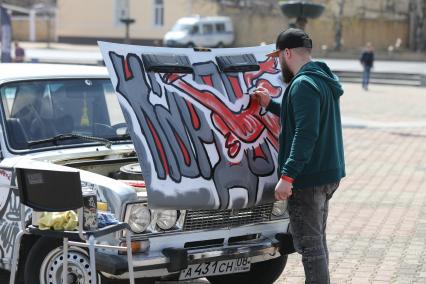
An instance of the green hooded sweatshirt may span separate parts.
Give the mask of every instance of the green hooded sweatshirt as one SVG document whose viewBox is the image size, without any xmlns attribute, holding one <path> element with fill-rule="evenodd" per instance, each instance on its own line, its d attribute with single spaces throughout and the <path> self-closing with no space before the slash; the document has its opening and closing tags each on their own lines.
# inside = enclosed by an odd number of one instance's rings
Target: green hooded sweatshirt
<svg viewBox="0 0 426 284">
<path fill-rule="evenodd" d="M 279 139 L 279 148 L 278 167 L 279 173 L 295 179 L 293 186 L 297 188 L 316 186 L 340 181 L 345 175 L 344 154 L 339 99 L 343 92 L 342 87 L 337 78 L 325 63 L 311 61 L 303 66 L 290 83 L 286 89 L 281 104 L 272 100 L 266 109 L 281 117 L 281 131 Z"/>
</svg>

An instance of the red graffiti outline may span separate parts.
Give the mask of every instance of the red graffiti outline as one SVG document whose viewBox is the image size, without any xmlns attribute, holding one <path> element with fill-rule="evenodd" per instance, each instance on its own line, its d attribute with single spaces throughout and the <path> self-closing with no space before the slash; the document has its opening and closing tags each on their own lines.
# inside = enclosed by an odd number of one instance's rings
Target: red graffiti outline
<svg viewBox="0 0 426 284">
<path fill-rule="evenodd" d="M 236 157 L 240 151 L 242 143 L 250 144 L 256 142 L 262 133 L 266 130 L 268 140 L 277 151 L 278 147 L 278 137 L 280 129 L 280 125 L 278 117 L 269 113 L 261 114 L 262 108 L 257 102 L 250 98 L 248 106 L 238 112 L 231 111 L 224 102 L 223 102 L 209 90 L 196 88 L 182 76 L 175 74 L 169 74 L 164 77 L 164 82 L 173 86 L 197 101 L 212 112 L 211 118 L 215 126 L 225 139 L 225 146 L 228 150 L 228 155 L 232 158 Z M 257 86 L 261 85 L 269 90 L 273 97 L 278 97 L 282 91 L 281 87 L 275 87 L 269 81 L 260 78 L 266 73 L 276 74 L 280 71 L 275 68 L 277 64 L 275 60 L 268 60 L 260 63 L 261 70 L 257 72 L 247 73 L 244 77 L 245 81 L 253 83 L 257 79 Z M 243 96 L 238 79 L 234 76 L 228 76 L 237 99 Z M 255 149 L 255 156 L 260 157 L 264 156 L 261 149 Z M 211 83 L 211 76 L 203 76 L 204 83 Z M 193 104 L 187 102 L 188 106 Z M 192 109 L 189 107 L 192 116 Z"/>
</svg>

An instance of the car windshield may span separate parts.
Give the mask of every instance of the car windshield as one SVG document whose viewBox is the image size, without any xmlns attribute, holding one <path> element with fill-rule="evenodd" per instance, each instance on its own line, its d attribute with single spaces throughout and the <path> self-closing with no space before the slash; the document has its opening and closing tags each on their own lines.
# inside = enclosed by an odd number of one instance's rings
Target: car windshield
<svg viewBox="0 0 426 284">
<path fill-rule="evenodd" d="M 189 32 L 193 30 L 194 26 L 189 24 L 187 24 L 177 23 L 177 25 L 176 23 L 172 29 L 172 31 L 182 31 Z"/>
<path fill-rule="evenodd" d="M 62 145 L 86 143 L 95 143 L 87 140 L 75 138 L 48 141 L 51 138 L 65 134 L 74 134 L 104 138 L 115 141 L 128 138 L 124 117 L 110 81 L 106 79 L 62 79 L 60 80 L 46 80 L 28 81 L 9 83 L 2 86 L 0 91 L 5 124 L 7 141 L 10 147 L 17 150 L 33 149 L 53 146 L 52 141 L 57 145 Z M 47 140 L 43 144 L 42 140 Z"/>
</svg>

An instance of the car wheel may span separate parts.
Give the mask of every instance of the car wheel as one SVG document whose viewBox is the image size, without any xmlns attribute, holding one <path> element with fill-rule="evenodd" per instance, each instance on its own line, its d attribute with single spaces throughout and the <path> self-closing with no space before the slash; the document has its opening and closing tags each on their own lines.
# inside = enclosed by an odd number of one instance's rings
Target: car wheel
<svg viewBox="0 0 426 284">
<path fill-rule="evenodd" d="M 219 42 L 217 46 L 217 48 L 223 48 L 226 46 L 222 43 L 224 42 Z"/>
<path fill-rule="evenodd" d="M 225 284 L 246 283 L 267 284 L 271 284 L 275 282 L 280 276 L 286 265 L 287 259 L 287 255 L 285 255 L 277 258 L 262 262 L 252 264 L 249 272 L 218 276 L 207 277 L 211 284 Z"/>
<path fill-rule="evenodd" d="M 25 265 L 24 274 L 25 284 L 32 284 L 36 283 L 43 284 L 61 284 L 62 282 L 61 276 L 63 267 L 62 240 L 51 238 L 40 238 L 31 249 L 27 257 Z M 97 284 L 95 283 L 91 283 L 90 278 L 91 275 L 89 258 L 87 252 L 82 248 L 70 246 L 68 253 L 68 283 L 81 283 L 88 284 L 86 283 Z M 108 283 L 108 281 L 102 281 L 99 274 L 97 283 L 102 284 Z"/>
<path fill-rule="evenodd" d="M 187 44 L 187 47 L 190 48 L 194 48 L 195 46 L 195 44 L 191 42 Z"/>
</svg>

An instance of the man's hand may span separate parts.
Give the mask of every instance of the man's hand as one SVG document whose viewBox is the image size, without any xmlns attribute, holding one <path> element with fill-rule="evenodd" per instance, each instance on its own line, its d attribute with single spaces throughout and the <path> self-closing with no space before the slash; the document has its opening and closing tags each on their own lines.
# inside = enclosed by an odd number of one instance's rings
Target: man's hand
<svg viewBox="0 0 426 284">
<path fill-rule="evenodd" d="M 252 97 L 263 107 L 267 107 L 269 104 L 271 99 L 268 90 L 262 87 L 257 87 L 253 93 Z"/>
<path fill-rule="evenodd" d="M 280 179 L 275 188 L 275 199 L 278 200 L 287 200 L 292 194 L 292 183 L 289 182 L 284 180 Z"/>
</svg>

